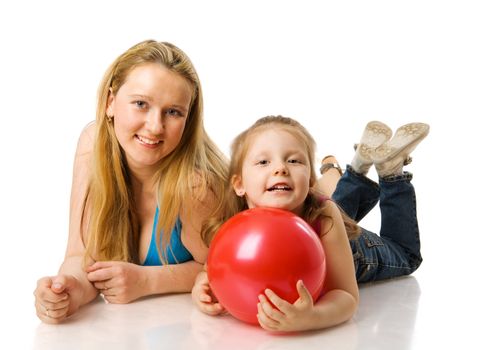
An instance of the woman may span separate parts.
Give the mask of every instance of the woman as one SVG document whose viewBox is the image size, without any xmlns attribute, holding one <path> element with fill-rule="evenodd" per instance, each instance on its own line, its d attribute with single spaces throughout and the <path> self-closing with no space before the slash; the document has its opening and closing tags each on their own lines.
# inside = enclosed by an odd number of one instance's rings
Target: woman
<svg viewBox="0 0 478 350">
<path fill-rule="evenodd" d="M 96 122 L 87 126 L 80 136 L 75 159 L 70 209 L 70 223 L 68 244 L 64 261 L 57 275 L 39 279 L 35 293 L 37 316 L 46 323 L 59 323 L 83 305 L 91 301 L 101 292 L 106 300 L 113 303 L 126 303 L 147 295 L 190 291 L 197 273 L 201 270 L 208 253 L 200 235 L 203 219 L 213 214 L 222 204 L 226 187 L 227 166 L 222 154 L 209 138 L 204 130 L 202 93 L 198 76 L 188 57 L 174 45 L 149 40 L 137 44 L 118 57 L 107 70 L 99 89 Z"/>
</svg>

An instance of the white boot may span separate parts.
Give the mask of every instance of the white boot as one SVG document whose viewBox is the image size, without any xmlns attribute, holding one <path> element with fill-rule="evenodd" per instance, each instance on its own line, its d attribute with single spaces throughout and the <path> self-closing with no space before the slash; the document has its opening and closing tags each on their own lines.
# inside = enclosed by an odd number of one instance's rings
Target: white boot
<svg viewBox="0 0 478 350">
<path fill-rule="evenodd" d="M 392 137 L 392 130 L 384 123 L 377 121 L 372 121 L 367 124 L 362 136 L 360 142 L 357 146 L 355 155 L 351 162 L 351 166 L 355 172 L 366 175 L 368 171 L 373 163 L 372 154 L 377 147 L 381 145 Z"/>
<path fill-rule="evenodd" d="M 403 166 L 411 162 L 410 154 L 415 148 L 429 133 L 429 125 L 424 123 L 411 123 L 402 126 L 397 130 L 393 138 L 376 148 L 374 153 L 372 154 L 373 162 L 379 176 L 383 178 L 384 177 L 392 175 L 401 175 L 403 172 Z"/>
</svg>

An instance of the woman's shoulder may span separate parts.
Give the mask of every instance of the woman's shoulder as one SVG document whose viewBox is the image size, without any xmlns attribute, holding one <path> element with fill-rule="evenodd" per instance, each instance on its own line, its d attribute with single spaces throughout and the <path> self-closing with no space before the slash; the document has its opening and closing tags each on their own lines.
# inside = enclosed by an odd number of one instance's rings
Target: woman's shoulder
<svg viewBox="0 0 478 350">
<path fill-rule="evenodd" d="M 84 139 L 88 139 L 93 140 L 95 135 L 96 129 L 96 122 L 94 121 L 90 121 L 92 122 L 87 123 L 83 129 L 82 130 L 80 136 L 80 141 Z"/>
<path fill-rule="evenodd" d="M 93 149 L 94 140 L 96 131 L 96 123 L 97 122 L 93 121 L 87 124 L 83 129 L 80 134 L 77 146 L 77 155 L 82 155 L 88 153 L 90 153 Z"/>
</svg>

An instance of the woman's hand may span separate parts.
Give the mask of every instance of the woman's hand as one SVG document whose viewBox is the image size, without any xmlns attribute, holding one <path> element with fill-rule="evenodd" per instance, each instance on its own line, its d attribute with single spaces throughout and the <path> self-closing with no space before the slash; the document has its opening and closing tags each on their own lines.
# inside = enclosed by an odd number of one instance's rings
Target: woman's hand
<svg viewBox="0 0 478 350">
<path fill-rule="evenodd" d="M 37 287 L 34 292 L 35 300 L 35 306 L 37 315 L 44 323 L 57 324 L 63 321 L 68 316 L 76 312 L 80 305 L 81 286 L 75 277 L 70 275 L 60 275 L 52 277 L 44 277 L 38 280 Z"/>
<path fill-rule="evenodd" d="M 271 331 L 300 331 L 314 328 L 314 320 L 316 316 L 314 309 L 314 302 L 311 295 L 305 286 L 302 281 L 297 281 L 297 290 L 299 294 L 299 298 L 292 305 L 278 296 L 272 291 L 266 288 L 265 295 L 259 295 L 258 312 L 258 321 L 262 328 Z"/>
<path fill-rule="evenodd" d="M 191 293 L 194 304 L 198 307 L 200 311 L 210 315 L 217 315 L 225 313 L 226 311 L 222 305 L 218 303 L 209 285 L 208 277 L 206 272 L 202 270 L 197 277 Z"/>
<path fill-rule="evenodd" d="M 115 261 L 104 261 L 102 262 L 96 262 L 92 265 L 86 268 L 87 276 L 88 280 L 92 283 L 99 292 L 103 294 L 106 300 L 111 303 L 117 303 L 121 304 L 128 303 L 145 295 L 149 295 L 148 280 L 145 267 L 137 265 L 132 263 Z"/>
</svg>

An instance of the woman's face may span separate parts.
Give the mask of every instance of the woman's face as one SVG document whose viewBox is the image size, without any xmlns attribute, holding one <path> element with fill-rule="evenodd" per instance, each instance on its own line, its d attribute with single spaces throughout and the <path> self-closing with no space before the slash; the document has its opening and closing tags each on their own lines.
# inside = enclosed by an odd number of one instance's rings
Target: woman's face
<svg viewBox="0 0 478 350">
<path fill-rule="evenodd" d="M 123 84 L 114 96 L 110 94 L 107 109 L 107 115 L 113 116 L 114 128 L 117 139 L 125 153 L 128 165 L 133 171 L 156 166 L 162 159 L 173 151 L 180 142 L 186 123 L 192 97 L 192 88 L 189 82 L 177 73 L 171 71 L 159 64 L 149 63 L 134 68 L 129 74 Z"/>
</svg>

